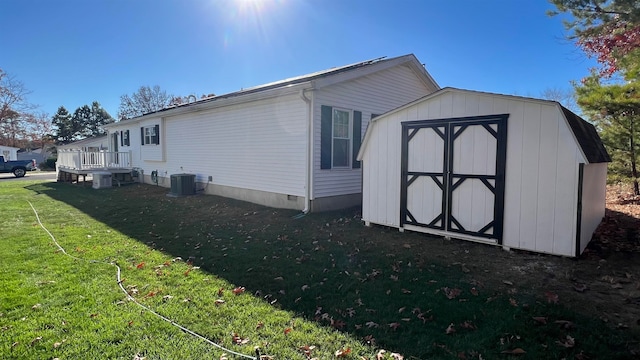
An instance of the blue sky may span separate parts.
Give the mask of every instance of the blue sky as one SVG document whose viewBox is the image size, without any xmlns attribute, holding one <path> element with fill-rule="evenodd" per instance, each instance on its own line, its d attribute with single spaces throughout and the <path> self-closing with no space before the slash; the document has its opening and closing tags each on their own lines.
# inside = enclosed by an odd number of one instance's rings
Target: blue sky
<svg viewBox="0 0 640 360">
<path fill-rule="evenodd" d="M 97 99 L 115 118 L 121 94 L 132 94 L 142 85 L 158 85 L 169 93 L 181 95 L 212 93 L 221 94 L 281 79 L 384 56 L 391 57 L 414 53 L 440 85 L 537 97 L 546 88 L 570 89 L 570 81 L 585 77 L 596 64 L 566 39 L 561 17 L 548 17 L 545 12 L 553 7 L 543 0 L 202 0 L 1 0 L 0 5 L 0 67 L 21 81 L 32 91 L 29 100 L 51 115 L 63 104 L 70 112 Z"/>
</svg>

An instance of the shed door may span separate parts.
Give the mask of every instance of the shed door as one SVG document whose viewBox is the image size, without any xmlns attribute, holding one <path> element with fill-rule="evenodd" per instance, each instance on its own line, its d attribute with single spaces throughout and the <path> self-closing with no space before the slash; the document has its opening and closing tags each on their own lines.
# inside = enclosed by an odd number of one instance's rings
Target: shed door
<svg viewBox="0 0 640 360">
<path fill-rule="evenodd" d="M 506 122 L 508 115 L 489 116 L 434 120 L 402 122 L 401 206 L 400 225 L 406 224 L 493 239 L 501 243 L 503 218 L 505 161 L 506 157 Z"/>
</svg>

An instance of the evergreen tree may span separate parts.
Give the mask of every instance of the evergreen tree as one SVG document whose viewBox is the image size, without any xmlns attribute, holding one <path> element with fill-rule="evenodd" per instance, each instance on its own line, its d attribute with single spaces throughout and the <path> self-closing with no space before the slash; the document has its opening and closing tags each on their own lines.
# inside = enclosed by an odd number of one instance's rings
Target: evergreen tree
<svg viewBox="0 0 640 360">
<path fill-rule="evenodd" d="M 71 115 L 64 106 L 60 106 L 55 114 L 52 118 L 52 123 L 55 128 L 54 138 L 56 144 L 60 145 L 69 143 L 73 141 L 75 136 L 72 124 L 72 117 Z"/>
<path fill-rule="evenodd" d="M 103 128 L 104 125 L 111 123 L 115 121 L 107 111 L 96 101 L 94 101 L 91 106 L 90 111 L 90 115 L 89 119 L 87 123 L 87 128 L 89 135 L 93 137 L 103 135 L 106 133 Z"/>
<path fill-rule="evenodd" d="M 612 159 L 610 170 L 615 180 L 631 179 L 635 195 L 640 194 L 637 165 L 640 153 L 640 145 L 638 141 L 640 134 L 640 84 L 635 81 L 622 84 L 615 84 L 603 85 L 596 74 L 584 80 L 582 85 L 575 87 L 578 103 L 585 112 L 600 130 L 601 137 Z"/>
</svg>

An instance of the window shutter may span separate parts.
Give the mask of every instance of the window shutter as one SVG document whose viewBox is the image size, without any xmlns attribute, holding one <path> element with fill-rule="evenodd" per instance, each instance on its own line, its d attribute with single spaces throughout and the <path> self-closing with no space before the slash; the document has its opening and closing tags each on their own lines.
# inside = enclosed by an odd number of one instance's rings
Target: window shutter
<svg viewBox="0 0 640 360">
<path fill-rule="evenodd" d="M 124 146 L 124 142 L 123 131 L 120 131 L 120 146 Z"/>
<path fill-rule="evenodd" d="M 155 135 L 156 133 L 155 138 L 155 144 L 160 144 L 160 140 L 159 125 L 155 125 Z"/>
<path fill-rule="evenodd" d="M 141 145 L 145 145 L 144 136 L 145 138 L 144 133 L 144 127 L 142 127 L 140 128 L 141 132 Z"/>
<path fill-rule="evenodd" d="M 126 140 L 125 143 L 126 146 L 130 146 L 130 131 L 128 130 L 126 130 L 125 133 Z"/>
<path fill-rule="evenodd" d="M 361 166 L 360 162 L 357 159 L 358 152 L 360 148 L 361 142 L 362 115 L 362 112 L 358 111 L 353 111 L 353 140 L 352 163 L 352 169 L 360 168 Z"/>
<path fill-rule="evenodd" d="M 331 169 L 332 137 L 332 107 L 323 105 L 321 107 L 321 169 Z"/>
</svg>

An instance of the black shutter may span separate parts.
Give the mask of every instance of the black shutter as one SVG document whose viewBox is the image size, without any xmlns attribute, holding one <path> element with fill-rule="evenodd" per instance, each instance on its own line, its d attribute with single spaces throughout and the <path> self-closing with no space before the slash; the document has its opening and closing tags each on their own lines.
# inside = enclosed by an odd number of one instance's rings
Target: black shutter
<svg viewBox="0 0 640 360">
<path fill-rule="evenodd" d="M 321 110 L 321 169 L 330 169 L 332 163 L 331 159 L 332 147 L 332 107 L 322 105 Z"/>
<path fill-rule="evenodd" d="M 125 132 L 126 141 L 125 139 L 125 144 L 126 146 L 130 146 L 130 132 L 131 131 L 127 130 Z"/>
<path fill-rule="evenodd" d="M 124 146 L 124 142 L 123 131 L 120 131 L 120 146 Z"/>
<path fill-rule="evenodd" d="M 353 116 L 354 117 L 353 122 L 353 135 L 352 168 L 354 169 L 362 167 L 360 163 L 357 159 L 358 152 L 360 148 L 362 139 L 361 135 L 362 121 L 362 113 L 359 111 L 354 111 Z"/>
<path fill-rule="evenodd" d="M 155 125 L 155 144 L 160 144 L 160 143 L 159 139 L 160 141 L 159 125 Z"/>
<path fill-rule="evenodd" d="M 144 135 L 144 127 L 142 127 L 140 128 L 141 132 L 141 145 L 145 145 L 145 141 L 144 140 L 145 136 Z"/>
</svg>

